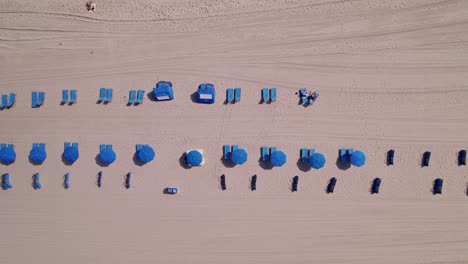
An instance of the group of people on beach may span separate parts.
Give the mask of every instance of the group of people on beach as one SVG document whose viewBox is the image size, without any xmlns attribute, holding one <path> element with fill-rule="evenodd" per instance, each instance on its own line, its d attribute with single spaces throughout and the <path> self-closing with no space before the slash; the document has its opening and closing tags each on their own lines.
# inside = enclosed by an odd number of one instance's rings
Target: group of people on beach
<svg viewBox="0 0 468 264">
<path fill-rule="evenodd" d="M 301 95 L 302 102 L 308 102 L 309 104 L 313 104 L 317 98 L 319 94 L 315 91 L 314 92 L 310 91 L 303 91 L 305 92 L 301 92 L 300 97 Z"/>
</svg>

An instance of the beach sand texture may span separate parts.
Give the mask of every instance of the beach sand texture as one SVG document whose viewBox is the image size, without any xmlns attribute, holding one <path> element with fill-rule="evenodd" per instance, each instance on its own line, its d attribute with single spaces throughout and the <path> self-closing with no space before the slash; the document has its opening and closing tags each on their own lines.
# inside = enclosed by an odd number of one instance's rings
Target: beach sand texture
<svg viewBox="0 0 468 264">
<path fill-rule="evenodd" d="M 97 1 L 96 13 L 87 13 L 84 1 L 64 1 L 0 0 L 0 92 L 17 94 L 16 106 L 0 112 L 0 143 L 14 143 L 17 154 L 17 161 L 9 166 L 0 165 L 0 173 L 10 173 L 13 189 L 0 192 L 1 263 L 253 263 L 468 263 L 468 226 L 467 167 L 457 165 L 457 151 L 468 148 L 468 1 L 431 1 L 239 0 L 195 1 L 181 0 Z M 142 89 L 148 92 L 161 80 L 173 81 L 175 101 L 156 103 L 145 97 L 143 105 L 126 107 L 129 89 Z M 367 156 L 366 167 L 343 169 L 336 165 L 338 149 L 343 147 L 363 150 Z M 262 145 L 276 147 L 288 154 L 288 161 L 283 168 L 264 168 L 259 162 Z M 302 147 L 313 148 L 326 156 L 328 162 L 322 170 L 311 170 L 297 162 Z M 249 159 L 245 165 L 233 167 L 222 163 L 222 147 L 236 144 L 248 151 Z M 212 82 L 217 90 L 217 102 L 211 106 L 192 103 L 198 84 Z M 133 163 L 135 144 L 150 144 L 156 150 L 156 160 L 141 167 Z M 204 149 L 206 166 L 186 169 L 181 165 L 183 153 L 190 149 Z M 95 161 L 100 144 L 113 144 L 118 159 L 112 166 L 101 168 Z M 80 158 L 72 167 L 61 162 L 64 142 L 79 142 Z M 27 157 L 33 143 L 46 143 L 47 159 L 40 167 L 30 164 Z M 301 86 L 319 91 L 320 97 L 313 107 L 301 107 L 296 93 Z M 223 104 L 227 87 L 242 87 L 242 102 L 232 105 Z M 59 106 L 62 89 L 78 89 L 78 102 L 71 106 Z M 262 87 L 278 87 L 278 103 L 260 104 Z M 96 104 L 100 87 L 113 87 L 115 99 L 108 105 Z M 31 91 L 46 91 L 45 105 L 37 109 L 31 108 Z M 435 196 L 430 192 L 435 178 L 444 178 L 443 194 Z M 370 195 L 371 182 L 376 177 L 383 179 L 379 195 Z M 422 153 L 427 150 L 433 151 L 430 166 L 421 169 Z M 33 191 L 31 176 L 41 172 L 42 190 Z M 334 194 L 325 194 L 325 188 L 331 176 L 338 178 Z M 385 165 L 386 150 L 395 149 L 395 166 Z M 163 188 L 178 185 L 180 194 L 173 196 L 163 194 Z M 291 193 L 291 180 L 296 175 L 300 176 L 298 192 Z M 132 188 L 125 189 L 124 176 L 132 171 Z M 249 189 L 251 175 L 258 175 L 256 192 Z M 226 174 L 227 191 L 220 190 L 219 176 Z M 69 171 L 71 189 L 63 189 L 63 177 Z M 99 170 L 103 173 L 103 188 L 95 186 Z"/>
</svg>

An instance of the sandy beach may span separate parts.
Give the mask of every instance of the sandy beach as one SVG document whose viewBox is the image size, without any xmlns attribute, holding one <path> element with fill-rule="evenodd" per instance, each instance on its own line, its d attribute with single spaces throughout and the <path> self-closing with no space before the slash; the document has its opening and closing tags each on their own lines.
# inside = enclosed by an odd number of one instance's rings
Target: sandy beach
<svg viewBox="0 0 468 264">
<path fill-rule="evenodd" d="M 0 143 L 15 144 L 17 159 L 11 166 L 0 165 L 0 174 L 9 173 L 14 188 L 0 192 L 1 264 L 33 263 L 282 263 L 468 263 L 468 168 L 457 164 L 457 151 L 468 148 L 468 1 L 416 0 L 346 1 L 324 0 L 153 0 L 125 1 L 97 0 L 96 12 L 86 12 L 85 1 L 58 0 L 37 1 L 0 0 L 0 94 L 15 92 L 17 99 L 13 108 L 0 111 Z M 147 97 L 140 106 L 127 106 L 129 89 L 150 91 L 158 81 L 172 81 L 176 100 L 156 103 Z M 344 169 L 336 165 L 339 148 L 360 149 L 368 156 L 365 167 Z M 276 147 L 287 154 L 288 162 L 281 168 L 264 168 L 260 161 L 260 146 Z M 224 144 L 243 147 L 250 154 L 247 163 L 241 166 L 226 166 L 221 159 Z M 312 148 L 326 156 L 327 162 L 323 169 L 315 170 L 302 166 L 299 161 L 300 148 Z M 200 83 L 212 83 L 217 88 L 216 104 L 206 105 L 193 103 L 193 95 Z M 156 152 L 155 161 L 141 166 L 134 163 L 135 144 L 150 144 Z M 204 149 L 206 163 L 203 167 L 183 168 L 183 154 L 190 149 Z M 72 167 L 62 163 L 63 142 L 79 142 L 80 158 Z M 116 163 L 102 168 L 96 161 L 100 144 L 112 144 L 117 156 Z M 33 143 L 45 143 L 48 157 L 41 166 L 30 164 L 28 155 Z M 321 94 L 314 106 L 306 107 L 299 104 L 298 90 L 303 86 Z M 223 104 L 227 87 L 242 87 L 241 103 Z M 96 104 L 100 87 L 113 87 L 114 100 L 108 105 Z M 261 104 L 261 90 L 265 87 L 277 87 L 278 102 Z M 77 89 L 77 104 L 60 106 L 62 89 Z M 45 105 L 31 109 L 31 91 L 45 91 Z M 437 178 L 444 178 L 443 195 L 432 195 L 432 183 Z M 31 178 L 35 172 L 41 174 L 42 190 L 33 190 Z M 370 195 L 372 179 L 382 178 L 379 194 Z M 395 148 L 395 166 L 386 166 L 386 151 Z M 421 168 L 423 151 L 432 151 L 430 166 Z M 337 177 L 335 192 L 327 195 L 325 189 L 331 177 Z M 171 196 L 163 193 L 163 188 L 179 186 L 179 194 Z M 298 192 L 291 192 L 291 179 L 300 176 Z M 63 189 L 63 176 L 70 172 L 70 190 Z M 257 175 L 257 191 L 250 191 L 250 177 Z M 132 172 L 132 188 L 124 188 L 125 176 Z M 227 190 L 221 191 L 219 177 L 225 174 Z M 97 175 L 102 170 L 102 188 L 96 186 Z"/>
</svg>

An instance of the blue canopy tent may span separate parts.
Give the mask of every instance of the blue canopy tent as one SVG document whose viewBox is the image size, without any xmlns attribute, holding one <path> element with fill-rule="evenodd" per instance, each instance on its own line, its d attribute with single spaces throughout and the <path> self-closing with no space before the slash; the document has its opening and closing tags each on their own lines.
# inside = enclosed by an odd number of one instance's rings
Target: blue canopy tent
<svg viewBox="0 0 468 264">
<path fill-rule="evenodd" d="M 309 159 L 309 163 L 312 168 L 316 169 L 320 169 L 325 166 L 326 161 L 325 156 L 320 153 L 314 153 Z"/>
<path fill-rule="evenodd" d="M 105 148 L 101 150 L 99 156 L 100 161 L 105 165 L 109 165 L 113 163 L 116 159 L 116 155 L 112 148 Z"/>
<path fill-rule="evenodd" d="M 361 167 L 365 165 L 366 159 L 366 158 L 363 152 L 359 151 L 355 151 L 351 154 L 350 161 L 351 159 L 351 164 L 357 167 Z"/>
<path fill-rule="evenodd" d="M 185 160 L 188 165 L 193 166 L 198 166 L 202 165 L 203 160 L 203 156 L 202 155 L 199 151 L 195 150 L 192 150 L 186 154 Z"/>
<path fill-rule="evenodd" d="M 29 158 L 32 163 L 39 165 L 43 163 L 47 157 L 47 155 L 45 149 L 45 145 L 43 144 L 33 144 L 33 146 L 29 154 Z"/>
<path fill-rule="evenodd" d="M 275 167 L 281 167 L 286 163 L 287 159 L 286 155 L 281 151 L 276 151 L 271 154 L 270 155 L 270 163 Z"/>
<path fill-rule="evenodd" d="M 14 150 L 13 146 L 7 146 L 0 148 L 0 162 L 5 165 L 8 165 L 12 163 L 16 160 L 16 154 Z"/>
<path fill-rule="evenodd" d="M 213 85 L 211 84 L 201 84 L 198 89 L 197 94 L 197 98 L 199 103 L 208 104 L 213 104 L 215 101 L 216 94 L 215 93 L 215 89 Z"/>
<path fill-rule="evenodd" d="M 66 162 L 71 164 L 78 160 L 79 156 L 79 151 L 77 145 L 67 145 L 67 143 L 64 149 L 63 156 L 63 157 Z"/>
<path fill-rule="evenodd" d="M 162 82 L 158 82 L 155 88 L 153 88 L 153 92 L 154 98 L 158 101 L 163 101 L 172 100 L 174 99 L 174 95 L 172 85 L 172 83 L 170 82 L 160 81 Z"/>
<path fill-rule="evenodd" d="M 155 159 L 155 151 L 149 146 L 144 146 L 137 151 L 137 156 L 139 160 L 143 163 L 147 163 Z"/>
<path fill-rule="evenodd" d="M 231 159 L 233 163 L 237 165 L 241 165 L 245 163 L 247 161 L 248 157 L 248 156 L 247 152 L 243 149 L 239 149 L 241 148 L 234 150 L 231 155 Z"/>
</svg>

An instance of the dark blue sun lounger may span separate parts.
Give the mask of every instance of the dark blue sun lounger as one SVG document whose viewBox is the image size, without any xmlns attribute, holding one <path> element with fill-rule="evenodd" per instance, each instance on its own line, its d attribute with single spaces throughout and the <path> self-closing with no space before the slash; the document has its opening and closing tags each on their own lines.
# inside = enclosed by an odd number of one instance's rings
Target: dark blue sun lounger
<svg viewBox="0 0 468 264">
<path fill-rule="evenodd" d="M 234 90 L 232 88 L 228 88 L 227 91 L 227 103 L 231 103 L 234 99 Z"/>
<path fill-rule="evenodd" d="M 462 150 L 459 152 L 458 159 L 458 164 L 459 166 L 464 165 L 466 165 L 466 150 Z"/>
<path fill-rule="evenodd" d="M 433 192 L 434 195 L 438 194 L 442 194 L 443 179 L 438 178 L 434 181 Z"/>
<path fill-rule="evenodd" d="M 302 148 L 300 153 L 301 161 L 303 162 L 307 162 L 308 156 L 308 149 L 304 148 Z"/>
<path fill-rule="evenodd" d="M 113 94 L 113 90 L 112 88 L 108 88 L 106 91 L 105 103 L 108 103 L 112 101 Z"/>
<path fill-rule="evenodd" d="M 39 96 L 37 102 L 37 106 L 40 106 L 44 103 L 45 99 L 45 93 L 43 92 L 39 92 Z"/>
<path fill-rule="evenodd" d="M 135 103 L 136 97 L 136 91 L 134 90 L 130 90 L 129 95 L 129 99 L 128 104 L 130 105 Z"/>
<path fill-rule="evenodd" d="M 262 91 L 262 99 L 264 103 L 268 102 L 269 100 L 269 89 L 267 88 L 263 88 Z"/>
<path fill-rule="evenodd" d="M 14 93 L 10 93 L 10 96 L 9 101 L 7 105 L 7 109 L 8 108 L 12 107 L 15 103 L 16 94 Z"/>
<path fill-rule="evenodd" d="M 235 88 L 235 102 L 240 102 L 241 98 L 241 88 Z"/>
<path fill-rule="evenodd" d="M 297 191 L 299 176 L 294 176 L 293 178 L 291 191 L 293 192 L 297 192 Z"/>
<path fill-rule="evenodd" d="M 144 91 L 142 90 L 138 90 L 136 104 L 142 104 L 143 102 L 144 95 Z"/>
<path fill-rule="evenodd" d="M 230 157 L 230 146 L 228 145 L 224 145 L 223 148 L 223 158 L 224 160 L 228 160 Z"/>
<path fill-rule="evenodd" d="M 340 159 L 342 163 L 346 163 L 348 161 L 347 156 L 346 149 L 340 149 Z"/>
<path fill-rule="evenodd" d="M 256 189 L 257 175 L 253 175 L 251 178 L 251 190 L 253 191 L 257 190 Z"/>
<path fill-rule="evenodd" d="M 265 146 L 264 145 L 261 149 L 261 153 L 262 159 L 263 161 L 267 161 L 269 157 L 268 152 L 268 148 Z"/>
<path fill-rule="evenodd" d="M 38 96 L 37 92 L 32 92 L 32 108 L 36 108 L 37 106 L 37 94 Z"/>
<path fill-rule="evenodd" d="M 379 178 L 375 178 L 373 182 L 371 190 L 371 194 L 378 194 L 379 192 L 380 185 L 381 183 L 381 179 Z"/>
<path fill-rule="evenodd" d="M 422 167 L 430 166 L 429 165 L 430 158 L 431 156 L 431 152 L 427 151 L 423 154 Z"/>
<path fill-rule="evenodd" d="M 327 187 L 327 193 L 333 193 L 334 191 L 334 190 L 336 183 L 337 179 L 334 177 L 332 178 L 331 178 Z"/>
<path fill-rule="evenodd" d="M 393 165 L 394 163 L 394 150 L 392 149 L 388 151 L 387 156 L 387 165 Z"/>
<path fill-rule="evenodd" d="M 62 91 L 62 99 L 60 103 L 63 105 L 64 104 L 68 101 L 68 90 L 64 89 Z"/>
<path fill-rule="evenodd" d="M 226 190 L 226 186 L 225 175 L 221 175 L 220 178 L 220 182 L 221 188 L 223 191 Z"/>
</svg>

